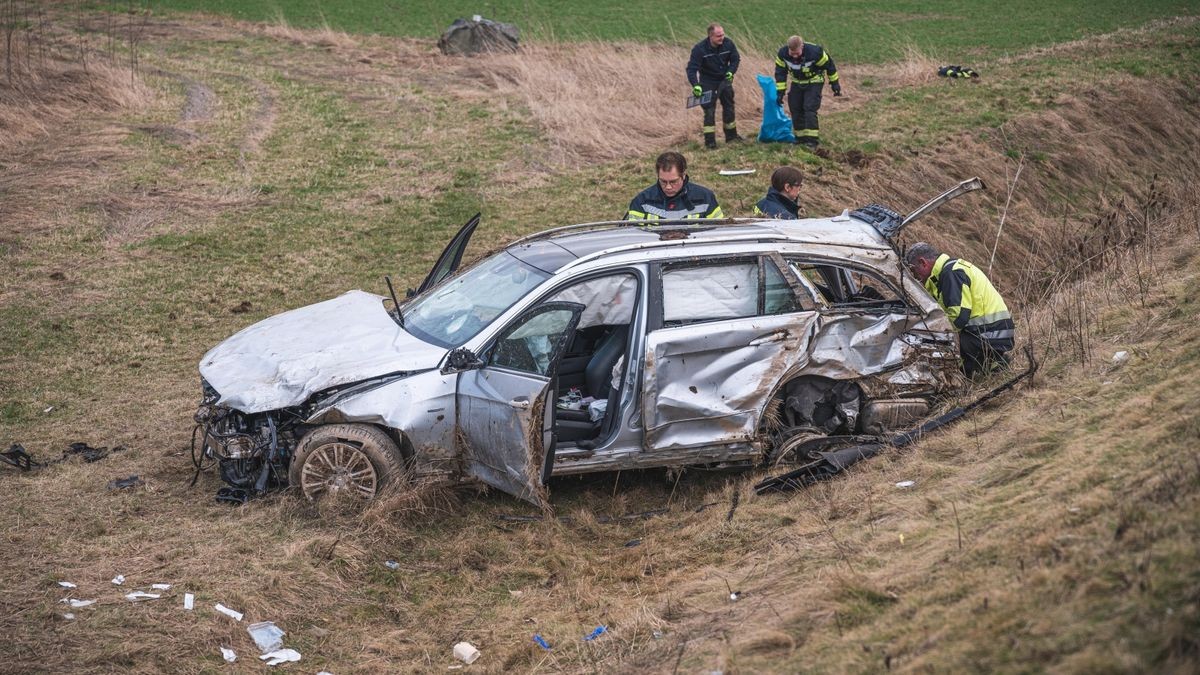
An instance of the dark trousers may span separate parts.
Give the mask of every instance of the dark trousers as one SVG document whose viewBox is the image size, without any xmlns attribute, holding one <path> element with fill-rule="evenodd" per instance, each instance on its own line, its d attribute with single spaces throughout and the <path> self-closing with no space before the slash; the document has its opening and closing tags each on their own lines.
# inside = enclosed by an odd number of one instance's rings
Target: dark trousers
<svg viewBox="0 0 1200 675">
<path fill-rule="evenodd" d="M 726 80 L 718 84 L 702 83 L 702 87 L 706 90 L 715 90 L 716 94 L 710 103 L 702 106 L 704 116 L 703 127 L 704 134 L 715 133 L 716 129 L 715 122 L 715 113 L 718 100 L 722 107 L 722 119 L 726 140 L 737 135 L 736 129 L 734 91 L 732 84 Z"/>
<path fill-rule="evenodd" d="M 819 142 L 819 132 L 818 113 L 821 103 L 823 83 L 815 83 L 802 85 L 794 84 L 790 88 L 788 96 L 789 111 L 793 121 L 793 130 L 799 142 Z"/>
<path fill-rule="evenodd" d="M 1009 364 L 1010 356 L 1007 350 L 997 350 L 994 345 L 974 334 L 964 331 L 959 334 L 963 372 L 966 376 L 973 379 L 977 375 L 985 375 L 993 371 L 1006 368 Z"/>
</svg>

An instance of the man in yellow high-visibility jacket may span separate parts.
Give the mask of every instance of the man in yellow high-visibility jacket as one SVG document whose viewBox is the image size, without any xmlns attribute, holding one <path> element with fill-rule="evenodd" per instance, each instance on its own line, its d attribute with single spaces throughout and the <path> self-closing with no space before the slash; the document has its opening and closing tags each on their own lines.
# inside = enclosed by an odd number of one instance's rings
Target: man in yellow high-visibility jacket
<svg viewBox="0 0 1200 675">
<path fill-rule="evenodd" d="M 950 257 L 923 241 L 910 246 L 905 255 L 906 265 L 944 309 L 959 334 L 963 371 L 969 377 L 990 372 L 1007 366 L 1015 337 L 1015 324 L 1003 299 L 982 271 L 967 261 Z"/>
</svg>

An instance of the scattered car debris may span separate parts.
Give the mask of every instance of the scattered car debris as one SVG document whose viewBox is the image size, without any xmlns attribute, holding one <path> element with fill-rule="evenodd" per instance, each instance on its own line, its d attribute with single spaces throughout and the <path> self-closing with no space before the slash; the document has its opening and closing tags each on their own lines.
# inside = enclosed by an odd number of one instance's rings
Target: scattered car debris
<svg viewBox="0 0 1200 675">
<path fill-rule="evenodd" d="M 64 451 L 62 460 L 77 455 L 81 456 L 86 463 L 90 463 L 101 460 L 113 453 L 121 452 L 127 449 L 123 446 L 115 446 L 111 450 L 106 446 L 98 447 L 93 447 L 85 442 L 76 442 L 69 445 L 67 450 Z"/>
<path fill-rule="evenodd" d="M 124 575 L 118 573 L 111 581 L 111 583 L 118 586 L 123 584 L 126 579 Z"/>
<path fill-rule="evenodd" d="M 1114 366 L 1119 366 L 1124 364 L 1129 361 L 1131 357 L 1128 351 L 1119 351 L 1114 354 L 1112 358 L 1112 362 Z"/>
<path fill-rule="evenodd" d="M 719 175 L 724 176 L 729 176 L 750 175 L 756 173 L 756 169 L 723 169 L 719 171 Z"/>
<path fill-rule="evenodd" d="M 729 593 L 729 600 L 732 602 L 738 601 L 744 594 L 740 591 L 733 591 Z"/>
<path fill-rule="evenodd" d="M 658 640 L 662 639 L 664 637 L 664 633 L 659 630 L 653 630 L 652 635 L 653 639 Z"/>
<path fill-rule="evenodd" d="M 13 443 L 7 451 L 0 452 L 0 461 L 13 466 L 22 471 L 30 471 L 33 467 L 38 465 L 21 444 Z"/>
<path fill-rule="evenodd" d="M 224 660 L 229 663 L 233 663 L 237 661 L 237 656 L 236 652 L 232 649 L 224 647 L 220 647 L 222 654 Z"/>
<path fill-rule="evenodd" d="M 468 642 L 463 641 L 454 645 L 452 652 L 454 657 L 469 665 L 475 662 L 482 654 L 475 646 Z"/>
<path fill-rule="evenodd" d="M 388 560 L 383 564 L 389 569 L 395 571 L 399 570 L 401 567 L 397 561 L 393 560 Z"/>
<path fill-rule="evenodd" d="M 915 481 L 910 480 L 906 480 L 895 483 L 895 487 L 900 488 L 907 488 L 911 487 L 915 485 Z"/>
<path fill-rule="evenodd" d="M 223 487 L 218 490 L 215 498 L 218 503 L 224 503 L 239 506 L 246 504 L 250 498 L 250 493 L 246 490 L 239 488 L 227 487 Z"/>
<path fill-rule="evenodd" d="M 213 605 L 215 610 L 237 621 L 242 621 L 244 615 L 242 613 L 227 607 L 219 603 Z"/>
<path fill-rule="evenodd" d="M 125 478 L 111 480 L 107 485 L 107 490 L 121 490 L 137 488 L 146 484 L 138 475 L 131 475 Z"/>
<path fill-rule="evenodd" d="M 84 600 L 69 598 L 61 600 L 61 602 L 69 605 L 73 608 L 81 608 L 95 604 L 98 600 Z"/>
<path fill-rule="evenodd" d="M 152 589 L 159 590 L 169 590 L 172 585 L 165 583 L 156 583 L 151 585 Z"/>
<path fill-rule="evenodd" d="M 268 666 L 275 666 L 282 663 L 293 662 L 297 662 L 301 660 L 301 654 L 295 650 L 291 649 L 279 649 L 266 654 L 261 655 L 259 658 L 267 663 Z"/>
<path fill-rule="evenodd" d="M 595 628 L 591 633 L 583 638 L 584 641 L 594 641 L 602 635 L 606 633 L 608 629 L 606 625 L 600 625 Z"/>
<path fill-rule="evenodd" d="M 185 593 L 183 600 L 183 608 L 190 611 L 194 609 L 194 594 L 190 593 Z"/>
<path fill-rule="evenodd" d="M 73 613 L 67 612 L 69 613 L 63 613 L 62 615 L 64 619 L 69 620 L 74 620 L 77 616 Z"/>
<path fill-rule="evenodd" d="M 552 649 L 551 645 L 539 634 L 535 634 L 533 637 L 533 641 L 539 646 L 544 649 L 548 651 Z"/>
<path fill-rule="evenodd" d="M 631 548 L 639 546 L 643 541 L 640 539 L 633 539 L 626 542 L 623 547 L 627 548 Z"/>
<path fill-rule="evenodd" d="M 251 624 L 247 627 L 247 631 L 254 640 L 261 653 L 273 652 L 280 649 L 283 643 L 282 638 L 286 633 L 272 622 L 268 621 L 264 621 Z"/>
<path fill-rule="evenodd" d="M 58 585 L 65 588 L 77 588 L 77 585 L 74 583 L 66 581 L 58 581 Z"/>
<path fill-rule="evenodd" d="M 162 598 L 160 594 L 139 591 L 135 591 L 125 595 L 126 599 L 132 602 L 135 602 L 143 600 L 157 599 Z"/>
<path fill-rule="evenodd" d="M 50 406 L 46 408 L 43 411 L 44 414 L 48 414 L 54 410 L 55 408 L 54 406 Z"/>
</svg>

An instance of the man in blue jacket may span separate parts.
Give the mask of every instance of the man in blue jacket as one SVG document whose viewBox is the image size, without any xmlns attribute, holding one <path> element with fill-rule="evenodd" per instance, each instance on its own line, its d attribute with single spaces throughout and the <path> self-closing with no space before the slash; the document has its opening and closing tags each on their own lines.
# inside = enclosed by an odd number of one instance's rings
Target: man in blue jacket
<svg viewBox="0 0 1200 675">
<path fill-rule="evenodd" d="M 798 34 L 788 38 L 786 45 L 778 51 L 775 61 L 775 76 L 777 95 L 777 104 L 782 105 L 787 87 L 789 74 L 791 78 L 791 87 L 787 94 L 789 109 L 797 142 L 815 149 L 819 144 L 818 110 L 821 104 L 822 88 L 827 77 L 834 96 L 841 96 L 841 87 L 836 67 L 833 61 L 820 45 L 806 43 Z"/>
<path fill-rule="evenodd" d="M 625 216 L 625 220 L 718 219 L 726 217 L 713 192 L 707 188 L 689 182 L 687 174 L 687 163 L 683 154 L 668 151 L 661 154 L 656 160 L 657 183 L 639 193 L 631 202 Z"/>
<path fill-rule="evenodd" d="M 718 99 L 721 103 L 724 134 L 727 143 L 741 141 L 736 128 L 733 80 L 740 63 L 740 56 L 734 42 L 726 36 L 722 26 L 716 23 L 708 25 L 707 38 L 693 46 L 686 70 L 687 77 L 695 96 L 700 97 L 707 91 L 715 92 L 713 99 L 702 107 L 704 114 L 703 130 L 705 147 L 716 148 L 715 110 Z"/>
</svg>

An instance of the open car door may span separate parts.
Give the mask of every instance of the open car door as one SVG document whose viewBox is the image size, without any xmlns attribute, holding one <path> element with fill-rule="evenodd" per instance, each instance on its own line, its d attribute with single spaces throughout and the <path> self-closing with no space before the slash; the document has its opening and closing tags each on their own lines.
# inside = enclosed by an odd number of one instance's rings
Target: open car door
<svg viewBox="0 0 1200 675">
<path fill-rule="evenodd" d="M 465 472 L 500 490 L 544 508 L 548 507 L 544 485 L 553 456 L 553 429 L 554 401 L 549 400 L 561 358 L 569 339 L 575 333 L 584 305 L 568 302 L 547 302 L 535 307 L 513 322 L 486 351 L 477 367 L 460 373 L 458 384 L 458 415 Z"/>
<path fill-rule="evenodd" d="M 477 213 L 462 227 L 446 247 L 425 279 L 416 291 L 410 291 L 409 296 L 422 293 L 451 275 L 456 271 L 461 263 L 465 250 L 474 232 L 481 220 L 481 213 Z"/>
</svg>

